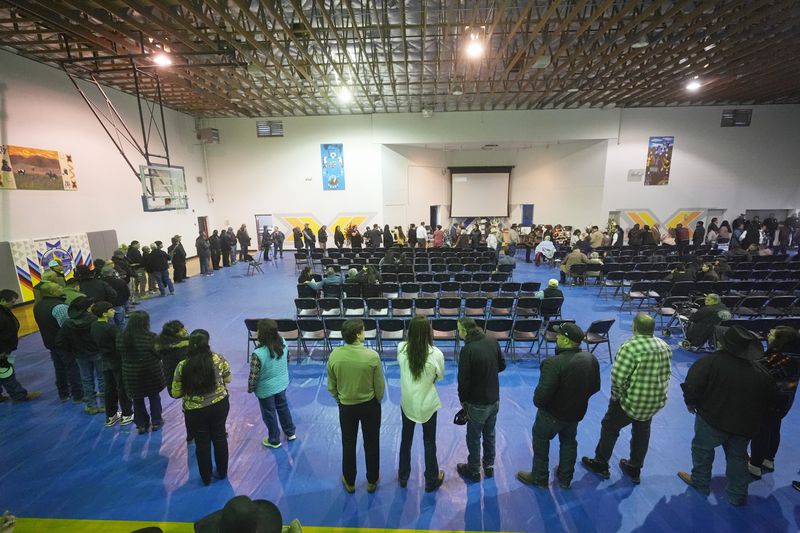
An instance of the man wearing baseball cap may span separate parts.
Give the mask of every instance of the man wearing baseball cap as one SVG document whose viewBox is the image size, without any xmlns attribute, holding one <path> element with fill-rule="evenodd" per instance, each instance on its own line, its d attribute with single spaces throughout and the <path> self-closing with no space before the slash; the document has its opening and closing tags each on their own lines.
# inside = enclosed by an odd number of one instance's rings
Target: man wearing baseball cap
<svg viewBox="0 0 800 533">
<path fill-rule="evenodd" d="M 593 354 L 581 350 L 580 345 L 586 335 L 575 323 L 565 322 L 552 328 L 557 334 L 557 355 L 542 362 L 540 379 L 533 400 L 538 410 L 533 429 L 533 460 L 532 471 L 519 471 L 516 478 L 525 483 L 544 488 L 549 485 L 549 453 L 550 441 L 558 434 L 560 444 L 559 463 L 556 475 L 562 489 L 570 488 L 577 456 L 577 425 L 584 417 L 587 410 L 589 398 L 600 390 L 599 363 Z"/>
</svg>

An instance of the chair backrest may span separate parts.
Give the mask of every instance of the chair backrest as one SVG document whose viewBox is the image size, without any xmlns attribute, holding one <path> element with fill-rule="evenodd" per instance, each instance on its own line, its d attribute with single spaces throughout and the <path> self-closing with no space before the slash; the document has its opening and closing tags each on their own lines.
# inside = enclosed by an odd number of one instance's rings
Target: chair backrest
<svg viewBox="0 0 800 533">
<path fill-rule="evenodd" d="M 439 298 L 438 302 L 439 308 L 439 313 L 448 315 L 457 316 L 460 312 L 461 302 L 460 298 L 445 297 L 447 298 Z"/>
<path fill-rule="evenodd" d="M 485 321 L 485 331 L 487 336 L 497 339 L 505 339 L 509 338 L 513 329 L 514 322 L 512 319 L 502 318 L 492 318 Z"/>
<path fill-rule="evenodd" d="M 534 293 L 540 290 L 541 284 L 540 282 L 522 282 L 519 289 L 519 292 L 528 293 Z"/>
<path fill-rule="evenodd" d="M 285 340 L 296 340 L 299 335 L 299 329 L 296 320 L 292 319 L 277 319 L 276 322 L 278 328 L 278 332 L 281 337 Z"/>
<path fill-rule="evenodd" d="M 304 313 L 309 314 L 317 311 L 317 301 L 312 298 L 295 298 L 295 304 L 296 310 L 298 314 Z"/>
<path fill-rule="evenodd" d="M 615 322 L 615 319 L 607 319 L 601 320 L 593 321 L 590 325 L 586 332 L 587 333 L 591 333 L 602 336 L 607 337 L 609 332 L 611 328 Z"/>
<path fill-rule="evenodd" d="M 378 330 L 381 338 L 403 339 L 406 327 L 406 322 L 402 319 L 391 318 L 389 319 L 381 319 L 378 323 Z"/>
<path fill-rule="evenodd" d="M 456 319 L 448 319 L 436 318 L 431 320 L 431 325 L 435 339 L 448 339 L 457 338 L 458 332 Z"/>
<path fill-rule="evenodd" d="M 538 316 L 541 310 L 542 300 L 534 297 L 520 297 L 517 302 L 516 312 L 517 316 Z"/>
<path fill-rule="evenodd" d="M 526 333 L 534 333 L 538 334 L 540 332 L 542 323 L 542 319 L 534 318 L 529 319 L 518 319 L 514 321 L 513 330 Z"/>
<path fill-rule="evenodd" d="M 357 298 L 362 296 L 362 288 L 360 283 L 344 283 L 342 286 L 342 292 L 345 297 L 352 298 Z"/>
<path fill-rule="evenodd" d="M 257 333 L 258 326 L 258 322 L 262 319 L 244 319 L 244 321 L 248 334 L 252 334 Z"/>
<path fill-rule="evenodd" d="M 326 337 L 330 339 L 342 339 L 342 333 L 341 335 L 342 326 L 346 319 L 340 318 L 326 318 L 324 322 Z"/>
<path fill-rule="evenodd" d="M 521 283 L 517 282 L 504 282 L 501 286 L 501 291 L 505 293 L 518 293 L 521 287 Z"/>
<path fill-rule="evenodd" d="M 384 311 L 388 310 L 389 306 L 389 299 L 381 297 L 375 297 L 371 298 L 367 298 L 366 301 L 367 308 L 373 311 Z"/>
<path fill-rule="evenodd" d="M 299 318 L 296 322 L 302 337 L 306 338 L 321 339 L 325 339 L 325 329 L 323 321 L 321 319 Z"/>
<path fill-rule="evenodd" d="M 430 316 L 435 314 L 437 305 L 437 298 L 422 297 L 415 300 L 415 306 L 416 314 L 426 316 Z"/>
<path fill-rule="evenodd" d="M 318 304 L 319 308 L 322 313 L 334 311 L 338 312 L 340 307 L 339 304 L 339 299 L 335 298 L 324 297 L 318 300 Z"/>
<path fill-rule="evenodd" d="M 541 314 L 546 316 L 551 315 L 556 315 L 560 314 L 564 299 L 559 297 L 555 297 L 551 298 L 543 298 L 541 306 Z"/>
</svg>

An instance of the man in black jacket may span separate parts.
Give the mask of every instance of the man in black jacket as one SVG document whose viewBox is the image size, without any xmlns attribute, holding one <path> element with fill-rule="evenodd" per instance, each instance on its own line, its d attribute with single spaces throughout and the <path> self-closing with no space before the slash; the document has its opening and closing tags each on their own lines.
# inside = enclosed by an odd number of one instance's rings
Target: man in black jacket
<svg viewBox="0 0 800 533">
<path fill-rule="evenodd" d="M 94 302 L 115 300 L 117 296 L 116 292 L 108 283 L 101 279 L 96 277 L 93 271 L 91 271 L 87 265 L 78 265 L 75 270 L 76 278 L 80 288 L 80 292 L 90 299 Z"/>
<path fill-rule="evenodd" d="M 227 232 L 224 228 L 220 231 L 219 236 L 220 248 L 222 256 L 222 267 L 230 267 L 231 262 L 230 258 L 231 248 L 231 242 Z"/>
<path fill-rule="evenodd" d="M 128 284 L 123 281 L 114 267 L 110 265 L 106 265 L 101 272 L 101 277 L 116 293 L 116 298 L 110 301 L 115 310 L 114 321 L 117 326 L 120 330 L 124 329 L 126 322 L 125 318 L 126 312 L 126 305 L 130 296 Z"/>
<path fill-rule="evenodd" d="M 304 224 L 303 234 L 304 244 L 309 251 L 313 251 L 315 247 L 316 240 L 316 236 L 314 234 L 313 230 L 310 228 L 308 223 Z"/>
<path fill-rule="evenodd" d="M 577 453 L 577 426 L 586 414 L 589 398 L 600 390 L 599 364 L 594 355 L 579 348 L 586 334 L 573 322 L 553 327 L 557 334 L 557 355 L 542 362 L 540 379 L 534 394 L 533 401 L 538 410 L 532 431 L 533 439 L 533 458 L 532 471 L 519 471 L 516 477 L 525 483 L 546 488 L 549 483 L 549 453 L 550 441 L 558 434 L 560 445 L 558 469 L 556 473 L 561 488 L 569 488 L 573 477 Z"/>
<path fill-rule="evenodd" d="M 41 296 L 40 300 L 34 305 L 33 312 L 44 346 L 50 351 L 55 373 L 56 386 L 62 403 L 69 400 L 71 394 L 74 403 L 82 403 L 83 395 L 79 370 L 74 357 L 71 353 L 59 350 L 56 345 L 56 338 L 60 329 L 60 326 L 55 313 L 57 307 L 65 306 L 64 295 L 64 288 L 55 283 L 43 282 L 38 285 Z"/>
<path fill-rule="evenodd" d="M 211 257 L 212 266 L 213 270 L 218 270 L 222 267 L 220 266 L 221 248 L 220 239 L 218 230 L 213 230 L 212 234 L 209 238 L 209 242 Z"/>
<path fill-rule="evenodd" d="M 499 345 L 495 339 L 485 336 L 478 328 L 474 320 L 470 318 L 461 318 L 458 322 L 459 336 L 464 339 L 464 346 L 459 354 L 458 373 L 458 391 L 459 399 L 468 417 L 466 439 L 468 451 L 468 463 L 457 463 L 457 471 L 467 481 L 480 481 L 481 453 L 481 436 L 483 439 L 483 469 L 486 477 L 492 477 L 494 472 L 495 452 L 495 427 L 499 404 L 499 384 L 498 373 L 503 371 L 506 366 L 504 357 Z"/>
<path fill-rule="evenodd" d="M 10 308 L 20 296 L 14 291 L 6 289 L 0 291 L 0 402 L 8 399 L 1 394 L 4 388 L 13 402 L 31 400 L 41 396 L 42 392 L 29 392 L 18 382 L 11 356 L 13 351 L 17 349 L 20 324 Z"/>
<path fill-rule="evenodd" d="M 134 239 L 130 244 L 127 250 L 126 255 L 130 265 L 135 274 L 134 281 L 133 292 L 135 297 L 137 296 L 142 299 L 147 297 L 147 286 L 146 271 L 142 254 L 140 250 L 140 242 Z"/>
<path fill-rule="evenodd" d="M 171 260 L 173 267 L 173 278 L 175 283 L 180 283 L 187 279 L 186 272 L 186 260 L 187 254 L 181 242 L 181 235 L 176 235 L 172 237 L 171 242 L 172 243 L 168 249 L 168 254 Z"/>
<path fill-rule="evenodd" d="M 60 350 L 73 354 L 79 367 L 83 392 L 83 398 L 86 403 L 84 410 L 87 414 L 94 415 L 104 411 L 105 388 L 102 369 L 102 357 L 91 333 L 91 326 L 98 318 L 89 311 L 92 302 L 87 297 L 77 297 L 69 306 L 67 319 L 63 324 L 56 337 L 56 347 Z M 98 395 L 101 400 L 98 408 Z"/>
<path fill-rule="evenodd" d="M 159 291 L 161 296 L 165 296 L 167 288 L 169 289 L 170 295 L 174 295 L 174 286 L 169 276 L 169 256 L 163 249 L 163 245 L 162 241 L 156 241 L 155 246 L 151 252 L 149 261 L 152 271 L 152 275 L 155 279 Z"/>
<path fill-rule="evenodd" d="M 695 414 L 695 433 L 692 443 L 692 474 L 682 471 L 677 474 L 682 480 L 707 496 L 716 447 L 723 446 L 726 458 L 727 495 L 732 505 L 739 506 L 746 504 L 749 481 L 747 447 L 749 441 L 758 431 L 765 414 L 774 402 L 776 387 L 770 375 L 755 362 L 764 355 L 760 339 L 753 333 L 736 325 L 727 329 L 721 337 L 722 349 L 695 362 L 691 367 L 683 384 L 684 401 L 690 413 Z"/>
</svg>

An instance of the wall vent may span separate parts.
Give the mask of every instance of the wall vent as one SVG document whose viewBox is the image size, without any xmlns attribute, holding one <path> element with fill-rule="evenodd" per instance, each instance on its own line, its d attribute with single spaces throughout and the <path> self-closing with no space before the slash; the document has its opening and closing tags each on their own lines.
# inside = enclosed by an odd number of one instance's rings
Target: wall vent
<svg viewBox="0 0 800 533">
<path fill-rule="evenodd" d="M 752 109 L 727 109 L 722 111 L 721 127 L 749 127 L 751 122 L 752 113 Z"/>
<path fill-rule="evenodd" d="M 257 131 L 257 137 L 261 138 L 270 137 L 284 137 L 284 130 L 282 121 L 256 121 Z"/>
</svg>

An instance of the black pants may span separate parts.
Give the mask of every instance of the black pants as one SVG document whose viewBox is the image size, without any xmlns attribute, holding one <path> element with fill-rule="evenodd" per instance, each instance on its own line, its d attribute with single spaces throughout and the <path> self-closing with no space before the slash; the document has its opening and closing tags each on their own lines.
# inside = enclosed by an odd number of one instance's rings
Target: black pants
<svg viewBox="0 0 800 533">
<path fill-rule="evenodd" d="M 60 399 L 66 399 L 71 396 L 73 400 L 79 401 L 83 400 L 83 392 L 80 374 L 75 358 L 71 353 L 55 349 L 50 352 L 55 374 L 56 385 Z"/>
<path fill-rule="evenodd" d="M 376 398 L 363 403 L 354 405 L 339 405 L 339 416 L 342 439 L 342 469 L 345 480 L 349 485 L 354 485 L 357 473 L 356 460 L 356 447 L 359 424 L 361 424 L 366 466 L 366 475 L 368 483 L 377 483 L 379 475 L 381 406 Z"/>
<path fill-rule="evenodd" d="M 640 469 L 643 465 L 649 444 L 651 420 L 641 421 L 635 420 L 629 417 L 622 408 L 619 402 L 612 400 L 604 417 L 601 424 L 601 436 L 595 451 L 595 459 L 607 465 L 612 453 L 621 429 L 632 423 L 630 447 L 630 457 L 629 462 L 632 467 Z"/>
<path fill-rule="evenodd" d="M 782 418 L 776 415 L 772 415 L 763 420 L 758 434 L 752 438 L 751 444 L 750 463 L 755 466 L 760 467 L 765 459 L 773 461 L 779 447 L 780 441 L 780 433 Z"/>
<path fill-rule="evenodd" d="M 526 245 L 525 248 L 525 261 L 527 262 L 531 262 L 530 256 L 531 256 L 532 247 Z"/>
<path fill-rule="evenodd" d="M 121 369 L 112 370 L 108 369 L 104 371 L 105 399 L 105 408 L 107 417 L 113 417 L 117 412 L 118 407 L 120 407 L 122 416 L 129 416 L 133 413 L 132 400 L 127 396 L 122 382 Z"/>
<path fill-rule="evenodd" d="M 229 267 L 230 265 L 230 250 L 228 249 L 223 249 L 222 252 L 222 263 L 223 267 Z"/>
<path fill-rule="evenodd" d="M 428 421 L 422 424 L 425 462 L 425 478 L 427 487 L 431 487 L 435 485 L 438 479 L 439 468 L 436 453 L 436 433 L 437 413 L 434 413 Z M 408 419 L 401 409 L 402 421 L 402 432 L 399 459 L 398 479 L 407 481 L 410 475 L 411 467 L 410 461 L 411 457 L 411 451 L 416 422 Z"/>
<path fill-rule="evenodd" d="M 282 241 L 280 242 L 274 242 L 273 245 L 273 258 L 277 258 L 279 254 L 282 259 L 283 255 L 283 243 Z"/>
<path fill-rule="evenodd" d="M 218 250 L 212 250 L 211 254 L 212 266 L 213 269 L 216 270 L 220 269 L 220 264 L 221 252 Z"/>
<path fill-rule="evenodd" d="M 186 265 L 185 260 L 177 260 L 173 259 L 172 263 L 173 267 L 173 278 L 174 282 L 181 282 L 186 279 Z"/>
<path fill-rule="evenodd" d="M 211 447 L 213 442 L 214 454 L 214 460 L 219 478 L 226 478 L 228 469 L 228 447 L 226 429 L 226 422 L 230 407 L 229 400 L 226 396 L 225 399 L 209 406 L 198 409 L 188 409 L 185 413 L 185 419 L 188 426 L 187 433 L 194 436 L 196 446 L 195 450 L 196 458 L 201 478 L 204 484 L 208 485 L 211 481 L 212 475 Z"/>
<path fill-rule="evenodd" d="M 249 254 L 248 247 L 249 246 L 241 245 L 240 243 L 239 257 L 239 261 L 246 261 Z"/>
</svg>

